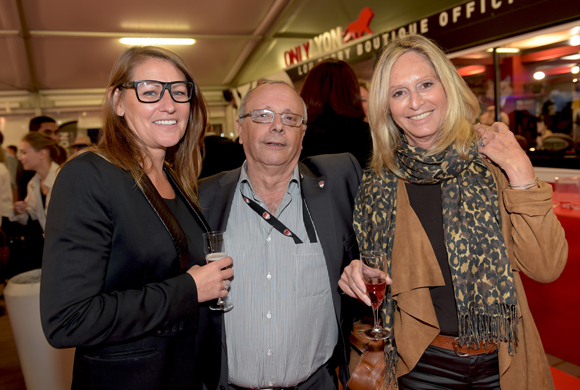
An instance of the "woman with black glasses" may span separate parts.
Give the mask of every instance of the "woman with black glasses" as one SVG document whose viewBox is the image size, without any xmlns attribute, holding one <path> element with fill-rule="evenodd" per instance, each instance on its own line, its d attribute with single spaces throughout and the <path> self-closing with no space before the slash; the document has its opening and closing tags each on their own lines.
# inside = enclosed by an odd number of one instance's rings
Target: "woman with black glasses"
<svg viewBox="0 0 580 390">
<path fill-rule="evenodd" d="M 230 257 L 205 265 L 201 234 L 210 229 L 199 211 L 197 199 L 197 177 L 201 169 L 201 145 L 207 117 L 205 102 L 186 65 L 176 54 L 158 47 L 134 47 L 124 52 L 117 61 L 111 74 L 104 110 L 104 123 L 100 141 L 69 160 L 62 168 L 55 183 L 48 213 L 41 290 L 41 319 L 47 339 L 55 347 L 76 347 L 72 389 L 202 389 L 202 381 L 210 389 L 217 385 L 220 366 L 221 313 L 208 311 L 209 301 L 226 296 L 226 280 L 233 276 Z"/>
</svg>

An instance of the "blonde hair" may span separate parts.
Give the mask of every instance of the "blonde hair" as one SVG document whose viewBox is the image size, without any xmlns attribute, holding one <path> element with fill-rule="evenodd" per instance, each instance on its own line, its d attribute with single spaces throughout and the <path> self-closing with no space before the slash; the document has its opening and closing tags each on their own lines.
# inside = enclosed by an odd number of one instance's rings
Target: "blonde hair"
<svg viewBox="0 0 580 390">
<path fill-rule="evenodd" d="M 394 172 L 398 176 L 402 175 L 396 164 L 396 151 L 401 142 L 402 131 L 392 118 L 389 105 L 390 94 L 389 90 L 390 77 L 394 64 L 403 54 L 412 51 L 424 57 L 433 68 L 445 91 L 447 99 L 447 109 L 443 124 L 436 137 L 434 144 L 428 151 L 428 155 L 434 155 L 440 153 L 453 144 L 461 157 L 466 158 L 469 150 L 477 135 L 473 127 L 479 112 L 479 105 L 476 97 L 441 49 L 429 39 L 417 34 L 411 34 L 390 42 L 383 50 L 376 65 L 369 92 L 369 109 L 368 116 L 373 138 L 373 155 L 371 166 L 374 171 L 381 176 L 384 169 Z"/>
<path fill-rule="evenodd" d="M 185 62 L 176 54 L 164 48 L 153 46 L 142 47 L 136 46 L 128 49 L 120 55 L 114 66 L 109 79 L 108 90 L 104 105 L 104 125 L 97 145 L 82 150 L 81 152 L 92 151 L 102 156 L 116 166 L 131 173 L 138 186 L 141 187 L 147 153 L 145 147 L 134 132 L 130 130 L 124 117 L 118 116 L 115 111 L 115 103 L 114 94 L 117 89 L 121 95 L 128 93 L 135 93 L 119 86 L 125 83 L 134 81 L 133 74 L 137 66 L 152 58 L 164 60 L 170 63 L 184 75 L 186 80 L 194 83 L 193 95 L 191 101 L 183 104 L 190 104 L 190 111 L 186 131 L 182 139 L 174 146 L 167 149 L 165 160 L 166 164 L 191 200 L 197 202 L 198 187 L 197 178 L 201 170 L 202 158 L 201 148 L 206 128 L 207 118 L 207 112 L 206 103 Z"/>
</svg>

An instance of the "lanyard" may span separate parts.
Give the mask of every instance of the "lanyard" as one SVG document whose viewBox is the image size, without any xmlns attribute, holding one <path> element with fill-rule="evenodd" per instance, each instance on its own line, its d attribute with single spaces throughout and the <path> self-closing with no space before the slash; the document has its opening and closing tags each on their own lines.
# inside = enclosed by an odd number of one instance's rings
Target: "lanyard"
<svg viewBox="0 0 580 390">
<path fill-rule="evenodd" d="M 284 235 L 292 238 L 296 244 L 303 244 L 302 240 L 289 229 L 280 221 L 257 203 L 253 200 L 245 196 L 241 193 L 243 200 L 265 221 L 278 231 Z M 303 205 L 303 219 L 310 243 L 316 243 L 317 241 L 313 223 L 307 209 L 306 203 L 303 196 L 301 196 Z"/>
</svg>

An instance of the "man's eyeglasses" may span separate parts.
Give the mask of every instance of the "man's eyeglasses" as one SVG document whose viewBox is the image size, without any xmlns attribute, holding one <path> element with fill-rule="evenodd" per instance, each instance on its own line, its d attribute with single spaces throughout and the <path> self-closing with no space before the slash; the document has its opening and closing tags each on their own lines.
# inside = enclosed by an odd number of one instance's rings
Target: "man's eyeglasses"
<svg viewBox="0 0 580 390">
<path fill-rule="evenodd" d="M 239 117 L 241 119 L 248 117 L 251 117 L 252 121 L 256 123 L 272 123 L 274 119 L 275 115 L 280 115 L 283 124 L 288 126 L 297 127 L 303 124 L 304 118 L 298 114 L 290 113 L 277 113 L 269 110 L 263 109 L 258 110 L 253 110 L 244 115 Z"/>
<path fill-rule="evenodd" d="M 192 99 L 194 84 L 193 82 L 178 81 L 172 82 L 163 82 L 152 80 L 136 80 L 138 81 L 129 82 L 122 84 L 118 87 L 127 88 L 134 88 L 138 100 L 143 103 L 155 103 L 161 100 L 165 91 L 168 90 L 171 97 L 176 103 L 184 103 L 188 102 Z"/>
</svg>

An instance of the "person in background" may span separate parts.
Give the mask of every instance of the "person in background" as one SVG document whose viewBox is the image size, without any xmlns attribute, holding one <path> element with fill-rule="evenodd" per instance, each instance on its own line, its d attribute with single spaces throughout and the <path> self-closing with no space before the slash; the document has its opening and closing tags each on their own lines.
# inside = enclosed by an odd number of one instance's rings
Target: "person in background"
<svg viewBox="0 0 580 390">
<path fill-rule="evenodd" d="M 485 125 L 490 126 L 495 122 L 495 105 L 491 105 L 487 107 L 487 109 L 481 114 L 480 119 L 479 118 L 481 124 Z M 501 118 L 501 122 L 502 122 L 507 126 L 509 127 L 510 123 L 508 114 L 502 111 L 500 112 Z"/>
<path fill-rule="evenodd" d="M 20 152 L 19 159 L 24 169 L 35 173 L 27 185 L 27 197 L 23 200 L 14 202 L 13 206 L 10 211 L 9 221 L 18 223 L 11 226 L 11 236 L 20 235 L 20 237 L 11 243 L 8 264 L 11 276 L 23 272 L 41 267 L 42 261 L 42 250 L 44 242 L 43 236 L 46 222 L 47 208 L 51 198 L 51 194 L 58 166 L 53 160 L 58 157 L 59 150 L 52 139 L 40 133 L 35 132 L 25 135 L 20 144 Z M 24 242 L 21 242 L 21 237 L 24 237 Z"/>
<path fill-rule="evenodd" d="M 424 36 L 412 34 L 391 42 L 386 46 L 377 63 L 371 85 L 369 116 L 374 142 L 372 170 L 365 173 L 355 205 L 354 224 L 360 250 L 383 250 L 387 255 L 386 273 L 392 280 L 391 291 L 386 297 L 382 312 L 384 325 L 395 336 L 386 351 L 387 372 L 392 386 L 397 379 L 399 389 L 498 389 L 523 390 L 554 389 L 549 366 L 527 302 L 519 272 L 539 282 L 551 282 L 559 276 L 566 263 L 568 248 L 563 229 L 553 211 L 552 187 L 536 178 L 531 162 L 505 124 L 496 122 L 492 126 L 474 125 L 479 109 L 477 99 L 442 50 Z M 370 305 L 356 259 L 345 270 L 338 285 L 349 295 Z"/>
<path fill-rule="evenodd" d="M 46 229 L 46 240 L 40 290 L 40 312 L 43 329 L 49 343 L 56 348 L 76 347 L 72 389 L 145 390 L 182 390 L 215 389 L 220 375 L 220 348 L 222 313 L 209 310 L 210 301 L 227 295 L 226 284 L 233 275 L 230 256 L 206 265 L 202 236 L 209 228 L 197 205 L 197 177 L 201 168 L 200 148 L 207 119 L 206 103 L 187 66 L 177 54 L 160 47 L 136 46 L 124 51 L 113 66 L 104 105 L 104 124 L 98 144 L 71 158 L 61 169 L 55 183 Z"/>
<path fill-rule="evenodd" d="M 244 155 L 242 146 L 230 139 L 215 132 L 213 126 L 210 124 L 204 140 L 204 158 L 202 171 L 199 178 L 203 178 L 208 177 L 223 171 L 235 169 L 243 163 L 244 159 Z"/>
<path fill-rule="evenodd" d="M 54 160 L 57 165 L 59 165 L 65 162 L 67 158 L 66 150 L 59 145 L 58 144 L 59 139 L 58 134 L 58 126 L 56 122 L 53 118 L 46 116 L 38 116 L 31 119 L 29 123 L 29 132 L 34 132 L 42 134 L 53 140 L 58 150 L 58 155 L 54 155 L 57 160 Z M 32 171 L 28 171 L 24 168 L 18 182 L 18 200 L 22 200 L 26 198 L 27 194 L 27 184 L 36 173 Z"/>
<path fill-rule="evenodd" d="M 59 149 L 58 160 L 54 161 L 59 165 L 65 162 L 67 158 L 67 154 L 66 149 L 59 145 L 59 129 L 58 125 L 54 119 L 50 117 L 46 116 L 39 116 L 31 119 L 29 125 L 29 132 L 37 132 L 45 135 L 52 139 L 55 143 L 57 148 Z"/>
<path fill-rule="evenodd" d="M 18 148 L 14 145 L 8 145 L 6 148 L 6 150 L 8 153 L 16 158 L 17 156 Z"/>
<path fill-rule="evenodd" d="M 22 201 L 15 202 L 12 212 L 10 216 L 10 220 L 26 225 L 29 218 L 38 221 L 43 231 L 46 223 L 46 211 L 50 201 L 51 193 L 58 167 L 54 160 L 59 159 L 59 150 L 52 139 L 40 133 L 28 133 L 22 140 L 20 147 L 20 153 L 19 160 L 22 164 L 24 169 L 36 173 L 27 185 L 27 197 Z"/>
<path fill-rule="evenodd" d="M 359 83 L 353 70 L 346 62 L 330 58 L 320 62 L 311 69 L 303 85 L 300 94 L 307 106 L 309 119 L 300 159 L 311 156 L 323 154 L 349 153 L 353 154 L 363 168 L 368 166 L 372 150 L 372 141 L 368 123 L 364 122 L 365 115 L 361 102 Z"/>
<path fill-rule="evenodd" d="M 337 284 L 343 267 L 358 256 L 352 225 L 352 205 L 362 171 L 354 157 L 348 154 L 317 156 L 298 162 L 307 116 L 305 105 L 293 88 L 281 81 L 266 81 L 245 95 L 240 106 L 236 125 L 247 160 L 241 168 L 216 175 L 200 181 L 200 203 L 209 223 L 215 229 L 224 231 L 228 245 L 227 253 L 235 259 L 236 277 L 232 283 L 230 294 L 236 308 L 225 314 L 224 368 L 219 389 L 289 388 L 299 390 L 333 390 L 339 388 L 336 367 L 340 366 L 340 376 L 345 385 L 348 377 L 347 358 L 348 339 L 352 325 L 349 308 L 338 291 Z"/>
<path fill-rule="evenodd" d="M 4 250 L 7 245 L 11 232 L 11 223 L 8 218 L 12 209 L 13 199 L 13 194 L 11 184 L 11 176 L 5 164 L 4 160 L 7 153 L 0 147 L 0 212 L 1 218 L 0 223 L 0 227 L 3 234 L 0 238 L 0 245 Z M 10 276 L 8 265 L 8 257 L 3 255 L 0 259 L 0 286 L 4 284 L 6 279 Z M 5 311 L 0 307 L 0 316 Z"/>
<path fill-rule="evenodd" d="M 72 148 L 75 154 L 82 150 L 90 146 L 91 144 L 91 140 L 89 136 L 85 135 L 77 135 L 71 145 Z"/>
<path fill-rule="evenodd" d="M 6 158 L 8 154 L 0 147 L 0 213 L 1 217 L 0 226 L 6 235 L 9 235 L 8 231 L 11 224 L 9 220 L 13 204 L 12 178 L 6 164 Z M 0 137 L 1 139 L 1 132 Z"/>
<path fill-rule="evenodd" d="M 359 80 L 359 86 L 361 98 L 361 102 L 365 115 L 365 119 L 364 117 L 365 122 L 368 122 L 368 101 L 370 86 L 368 82 L 364 80 L 360 79 Z"/>
<path fill-rule="evenodd" d="M 22 170 L 19 166 L 19 162 L 16 156 L 17 150 L 18 149 L 11 145 L 1 151 L 3 152 L 4 163 L 10 175 L 10 181 L 13 201 L 18 200 L 18 187 L 17 183 L 18 177 Z M 4 138 L 3 134 L 0 131 L 0 146 L 3 144 Z M 14 150 L 10 148 L 13 147 Z"/>
</svg>

